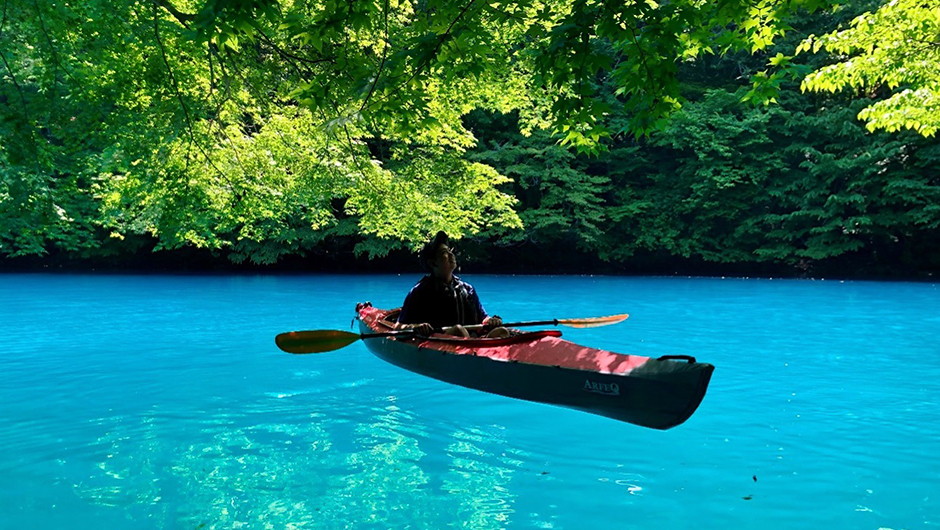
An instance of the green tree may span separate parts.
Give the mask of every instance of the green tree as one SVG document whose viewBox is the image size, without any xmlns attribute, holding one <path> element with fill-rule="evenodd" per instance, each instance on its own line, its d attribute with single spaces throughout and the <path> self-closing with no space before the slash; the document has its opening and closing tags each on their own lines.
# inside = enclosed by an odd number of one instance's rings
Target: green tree
<svg viewBox="0 0 940 530">
<path fill-rule="evenodd" d="M 940 127 L 940 50 L 940 6 L 936 2 L 920 0 L 891 0 L 876 10 L 864 13 L 853 19 L 849 26 L 819 36 L 811 35 L 798 47 L 797 52 L 824 50 L 838 57 L 839 61 L 815 70 L 804 78 L 802 89 L 813 91 L 865 90 L 872 94 L 894 91 L 889 97 L 877 100 L 859 111 L 858 118 L 866 122 L 869 131 L 912 129 L 925 136 L 933 136 Z"/>
<path fill-rule="evenodd" d="M 514 183 L 514 195 L 520 200 L 517 209 L 525 230 L 489 234 L 499 237 L 502 242 L 523 242 L 554 247 L 576 247 L 586 251 L 595 251 L 597 241 L 603 236 L 602 229 L 605 219 L 604 195 L 609 191 L 609 178 L 599 173 L 589 159 L 561 146 L 545 132 L 537 132 L 528 137 L 517 134 L 509 135 L 505 141 L 494 140 L 492 130 L 484 127 L 497 127 L 506 130 L 518 130 L 518 115 L 489 118 L 477 113 L 469 121 L 473 130 L 491 139 L 488 146 L 482 146 L 469 155 L 470 160 L 479 161 L 493 167 Z"/>
<path fill-rule="evenodd" d="M 515 126 L 511 119 L 481 127 L 479 118 L 470 123 L 476 135 L 491 140 L 475 154 L 515 180 L 526 231 L 515 239 L 541 244 L 527 248 L 533 263 L 560 260 L 575 248 L 608 261 L 614 269 L 639 262 L 686 263 L 748 264 L 753 269 L 767 264 L 779 270 L 866 271 L 884 272 L 893 265 L 916 271 L 940 266 L 936 235 L 940 182 L 933 166 L 938 152 L 938 142 L 911 134 L 870 133 L 853 117 L 872 100 L 850 94 L 803 94 L 798 83 L 782 77 L 776 95 L 779 105 L 751 106 L 739 104 L 749 89 L 747 79 L 767 58 L 738 55 L 700 59 L 683 65 L 680 75 L 687 102 L 663 128 L 642 139 L 621 138 L 609 143 L 610 151 L 589 159 L 584 157 L 556 158 L 549 171 L 539 159 L 557 145 L 536 133 L 526 139 L 503 132 Z M 600 237 L 590 241 L 569 237 L 564 227 L 572 226 L 582 212 L 540 201 L 544 189 L 563 197 L 569 187 L 590 198 L 591 214 Z M 824 27 L 852 15 L 842 10 L 821 19 L 794 21 L 804 27 Z M 770 56 L 792 52 L 802 38 L 799 31 L 767 52 Z M 580 174 L 605 177 L 593 186 L 586 180 L 549 179 L 549 175 Z M 822 65 L 829 59 L 822 54 L 812 59 Z M 612 112 L 611 122 L 630 118 Z M 540 234 L 539 221 L 544 219 L 549 229 Z M 527 183 L 539 182 L 538 195 Z"/>
<path fill-rule="evenodd" d="M 361 121 L 303 104 L 302 81 L 312 63 L 266 39 L 254 25 L 244 27 L 255 39 L 239 48 L 236 29 L 223 25 L 233 4 L 206 5 L 192 16 L 169 4 L 91 1 L 74 4 L 4 3 L 0 29 L 0 47 L 5 73 L 0 93 L 4 105 L 0 125 L 4 138 L 0 161 L 0 252 L 7 255 L 44 253 L 48 247 L 66 250 L 90 248 L 131 235 L 154 236 L 158 249 L 192 246 L 227 251 L 235 259 L 270 263 L 285 253 L 300 252 L 319 242 L 339 222 L 352 216 L 360 230 L 379 239 L 417 241 L 433 229 L 472 234 L 490 222 L 518 228 L 511 197 L 496 191 L 502 177 L 486 167 L 461 161 L 461 153 L 471 141 L 463 130 L 433 134 L 429 125 L 388 154 L 369 150 L 384 132 Z M 455 120 L 475 98 L 458 106 L 436 105 L 441 120 Z M 375 254 L 392 247 L 375 243 L 362 249 Z"/>
<path fill-rule="evenodd" d="M 813 11 L 832 2 L 821 0 L 618 2 L 611 0 L 370 0 L 366 1 L 180 0 L 55 3 L 7 0 L 0 15 L 0 135 L 0 255 L 37 254 L 52 248 L 85 253 L 136 238 L 154 238 L 156 250 L 195 246 L 262 263 L 311 250 L 334 237 L 357 243 L 356 251 L 373 256 L 422 240 L 430 230 L 444 229 L 455 234 L 506 234 L 526 223 L 531 229 L 507 238 L 571 246 L 615 260 L 653 250 L 717 261 L 828 259 L 892 238 L 903 227 L 930 227 L 936 218 L 929 206 L 935 184 L 917 155 L 928 148 L 904 137 L 882 149 L 852 131 L 844 145 L 826 147 L 803 127 L 818 127 L 831 135 L 845 115 L 812 107 L 820 100 L 845 108 L 849 98 L 795 100 L 785 76 L 769 73 L 750 92 L 738 88 L 752 74 L 748 54 L 771 49 L 799 10 Z M 479 138 L 464 124 L 472 110 L 514 114 L 525 137 L 467 156 Z M 893 193 L 915 213 L 870 220 L 870 212 L 889 203 L 854 198 L 862 188 L 865 193 Z M 755 109 L 736 106 L 742 98 L 781 101 L 781 108 Z M 793 69 L 792 48 L 773 48 L 776 65 Z M 899 0 L 899 18 L 934 13 Z M 606 155 L 586 159 L 554 144 L 558 139 L 577 150 Z M 906 171 L 912 186 L 893 187 L 895 171 Z M 732 83 L 718 71 L 731 65 L 740 67 Z M 856 32 L 842 41 L 875 42 Z M 695 70 L 705 74 L 694 87 L 687 79 Z M 891 168 L 883 178 L 868 166 Z M 829 225 L 807 221 L 819 212 Z M 930 81 L 924 73 L 903 83 Z M 933 18 L 917 26 L 929 34 Z M 881 70 L 907 64 L 882 62 Z"/>
</svg>

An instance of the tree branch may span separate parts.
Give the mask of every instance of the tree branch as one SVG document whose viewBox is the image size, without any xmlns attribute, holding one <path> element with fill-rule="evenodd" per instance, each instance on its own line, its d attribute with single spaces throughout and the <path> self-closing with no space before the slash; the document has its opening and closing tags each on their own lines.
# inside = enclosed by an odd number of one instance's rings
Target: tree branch
<svg viewBox="0 0 940 530">
<path fill-rule="evenodd" d="M 633 42 L 640 56 L 641 62 L 647 74 L 648 79 L 652 84 L 654 81 L 654 79 L 648 64 L 647 59 L 644 52 L 642 48 L 639 44 L 636 34 L 635 28 L 629 25 L 626 26 L 630 31 L 632 36 Z"/>
<path fill-rule="evenodd" d="M 24 117 L 27 123 L 30 122 L 27 103 L 22 88 L 18 82 L 15 75 L 2 50 L 0 50 L 0 58 L 9 74 L 12 82 L 17 90 L 20 97 L 23 108 Z"/>
<path fill-rule="evenodd" d="M 464 7 L 458 15 L 453 19 L 448 27 L 438 40 L 434 47 L 419 66 L 415 69 L 411 76 L 405 81 L 395 86 L 396 91 L 400 87 L 408 85 L 413 80 L 428 66 L 443 44 L 451 35 L 451 32 L 457 23 L 467 12 L 476 0 L 470 0 Z"/>
<path fill-rule="evenodd" d="M 183 13 L 178 10 L 167 0 L 153 0 L 155 5 L 163 8 L 173 16 L 181 25 L 187 29 L 189 29 L 188 23 L 195 21 L 197 15 L 191 14 Z"/>
<path fill-rule="evenodd" d="M 385 35 L 383 43 L 382 59 L 372 84 L 368 93 L 361 105 L 359 110 L 360 114 L 371 98 L 377 85 L 379 79 L 383 71 L 387 56 L 387 52 L 389 45 L 388 20 L 389 0 L 385 0 L 384 11 L 384 25 Z"/>
<path fill-rule="evenodd" d="M 30 121 L 27 102 L 22 88 L 18 82 L 15 74 L 5 56 L 2 49 L 0 49 L 0 59 L 3 63 L 10 76 L 10 78 L 20 97 L 23 108 L 23 114 L 26 122 L 29 123 Z M 3 5 L 2 18 L 0 18 L 0 36 L 2 36 L 7 16 L 7 11 L 8 1 L 4 0 Z"/>
<path fill-rule="evenodd" d="M 197 141 L 195 137 L 194 128 L 190 115 L 167 57 L 165 47 L 159 33 L 159 3 L 154 1 L 154 33 L 162 58 L 175 93 L 183 111 L 185 119 L 187 123 L 187 130 L 190 136 L 191 144 L 196 146 L 204 156 L 207 161 L 219 174 L 224 176 L 224 174 L 215 164 L 209 155 Z"/>
<path fill-rule="evenodd" d="M 58 71 L 60 67 L 64 70 L 64 67 L 61 67 L 57 51 L 51 37 L 46 29 L 41 10 L 38 1 L 34 0 L 33 4 L 36 10 L 37 17 L 41 31 L 45 37 L 48 44 L 52 60 L 53 67 L 52 86 L 50 97 L 51 102 L 49 112 L 49 118 L 52 122 L 56 108 L 56 90 L 58 83 Z M 81 89 L 81 84 L 78 88 Z"/>
</svg>

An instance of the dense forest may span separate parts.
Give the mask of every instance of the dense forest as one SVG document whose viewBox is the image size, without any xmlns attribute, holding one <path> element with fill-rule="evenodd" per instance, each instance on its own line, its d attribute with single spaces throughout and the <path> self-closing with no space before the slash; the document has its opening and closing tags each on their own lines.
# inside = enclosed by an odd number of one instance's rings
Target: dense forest
<svg viewBox="0 0 940 530">
<path fill-rule="evenodd" d="M 457 236 L 462 265 L 473 271 L 880 277 L 928 277 L 940 271 L 940 72 L 940 7 L 914 0 L 695 2 L 532 1 L 446 2 L 429 1 L 277 2 L 268 0 L 45 3 L 3 0 L 0 24 L 0 266 L 7 269 L 336 270 L 415 270 L 414 247 L 439 228 Z"/>
</svg>

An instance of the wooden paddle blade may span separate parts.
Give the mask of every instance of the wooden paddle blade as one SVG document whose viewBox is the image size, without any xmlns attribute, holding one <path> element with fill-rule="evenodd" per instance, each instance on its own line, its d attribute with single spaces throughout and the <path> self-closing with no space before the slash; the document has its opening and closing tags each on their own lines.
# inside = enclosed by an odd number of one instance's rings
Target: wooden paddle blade
<svg viewBox="0 0 940 530">
<path fill-rule="evenodd" d="M 314 331 L 294 331 L 277 335 L 275 340 L 278 347 L 285 352 L 296 354 L 323 353 L 336 350 L 344 347 L 360 339 L 361 334 L 337 330 L 316 330 Z"/>
<path fill-rule="evenodd" d="M 603 317 L 595 317 L 587 318 L 558 320 L 558 323 L 564 325 L 577 328 L 586 328 L 599 327 L 619 323 L 627 319 L 629 316 L 627 313 Z"/>
</svg>

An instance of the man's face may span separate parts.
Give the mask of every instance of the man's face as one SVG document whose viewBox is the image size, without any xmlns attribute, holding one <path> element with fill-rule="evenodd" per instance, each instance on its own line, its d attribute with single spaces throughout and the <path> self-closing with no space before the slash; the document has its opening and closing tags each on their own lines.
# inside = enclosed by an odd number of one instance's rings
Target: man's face
<svg viewBox="0 0 940 530">
<path fill-rule="evenodd" d="M 434 259 L 432 262 L 432 268 L 436 274 L 445 276 L 453 273 L 456 268 L 456 257 L 452 249 L 446 245 L 440 245 L 436 250 Z"/>
</svg>

